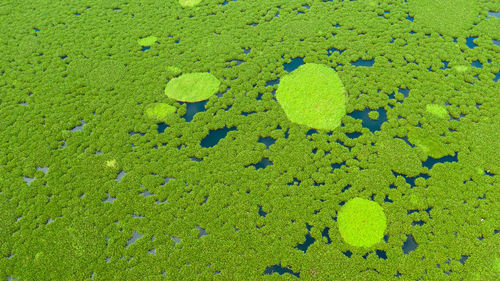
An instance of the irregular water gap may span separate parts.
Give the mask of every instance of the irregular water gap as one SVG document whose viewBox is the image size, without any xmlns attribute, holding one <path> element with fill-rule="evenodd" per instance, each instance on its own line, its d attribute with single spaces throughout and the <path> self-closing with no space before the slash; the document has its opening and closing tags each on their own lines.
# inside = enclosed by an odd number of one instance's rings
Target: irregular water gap
<svg viewBox="0 0 500 281">
<path fill-rule="evenodd" d="M 286 268 L 281 266 L 281 262 L 280 264 L 269 266 L 267 266 L 263 274 L 264 275 L 272 275 L 273 273 L 277 273 L 280 275 L 282 275 L 286 273 L 291 274 L 295 276 L 300 278 L 300 272 L 298 273 L 293 272 L 290 268 Z"/>
<path fill-rule="evenodd" d="M 315 239 L 310 235 L 310 231 L 312 227 L 312 226 L 307 223 L 306 222 L 306 227 L 308 231 L 308 232 L 305 236 L 305 240 L 302 244 L 298 244 L 295 248 L 296 248 L 304 252 L 305 254 L 307 251 L 308 247 L 314 243 L 316 239 Z"/>
<path fill-rule="evenodd" d="M 233 127 L 229 128 L 226 126 L 223 128 L 214 130 L 210 130 L 207 136 L 201 140 L 200 145 L 205 148 L 209 148 L 214 146 L 218 144 L 221 139 L 225 138 L 230 131 L 238 130 L 237 129 L 237 127 Z"/>
</svg>

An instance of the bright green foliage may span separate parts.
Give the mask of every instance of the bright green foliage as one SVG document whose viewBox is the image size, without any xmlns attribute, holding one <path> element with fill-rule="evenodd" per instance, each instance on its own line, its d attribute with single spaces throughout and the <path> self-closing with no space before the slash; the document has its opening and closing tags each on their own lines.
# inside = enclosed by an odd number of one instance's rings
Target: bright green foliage
<svg viewBox="0 0 500 281">
<path fill-rule="evenodd" d="M 357 197 L 356 198 L 349 200 L 341 209 L 338 214 L 337 221 L 340 233 L 345 242 L 353 246 L 360 247 L 369 247 L 379 242 L 383 237 L 387 224 L 387 220 L 382 207 L 376 202 Z"/>
<path fill-rule="evenodd" d="M 441 118 L 445 118 L 448 117 L 448 113 L 445 107 L 441 105 L 433 104 L 429 104 L 427 105 L 426 106 L 426 111 L 435 115 Z"/>
<path fill-rule="evenodd" d="M 193 7 L 199 4 L 202 0 L 179 0 L 179 4 L 183 7 Z"/>
<path fill-rule="evenodd" d="M 178 0 L 138 1 L 63 1 L 15 0 L 0 3 L 0 209 L 0 280 L 297 280 L 499 280 L 498 261 L 498 211 L 500 160 L 500 117 L 498 110 L 500 57 L 494 40 L 500 40 L 500 20 L 487 12 L 500 11 L 499 0 L 464 1 L 394 0 L 344 1 L 230 1 L 222 7 L 223 0 L 202 1 L 196 6 L 183 8 Z M 387 218 L 386 238 L 368 247 L 353 246 L 339 228 L 345 202 L 353 198 L 368 198 Z M 401 248 L 410 233 L 419 246 L 406 256 Z M 270 267 L 281 264 L 301 277 L 289 273 L 268 275 Z M 306 64 L 290 73 L 286 64 L 301 56 Z M 432 113 L 434 105 L 443 105 L 448 113 L 441 118 Z M 372 66 L 352 66 L 357 59 L 375 61 Z M 465 44 L 468 36 L 477 37 L 473 50 Z M 176 100 L 192 102 L 205 99 L 206 103 L 176 105 Z M 356 111 L 373 111 L 359 120 Z M 142 43 L 153 46 L 150 51 L 141 52 Z M 458 159 L 431 160 L 454 154 Z M 181 118 L 195 113 L 191 122 Z M 372 215 L 357 208 L 355 214 Z M 223 128 L 234 128 L 224 137 Z M 483 68 L 470 66 L 478 60 Z M 288 115 L 295 105 L 296 115 Z M 383 250 L 388 259 L 378 257 Z"/>
<path fill-rule="evenodd" d="M 146 115 L 150 118 L 154 119 L 158 121 L 165 121 L 168 116 L 176 111 L 175 107 L 168 104 L 162 103 L 156 103 L 151 105 L 146 108 Z"/>
<path fill-rule="evenodd" d="M 157 37 L 153 36 L 147 36 L 149 37 L 142 38 L 138 40 L 138 44 L 142 46 L 150 46 L 154 44 L 158 39 Z"/>
<path fill-rule="evenodd" d="M 368 113 L 368 117 L 372 120 L 378 120 L 379 116 L 379 115 L 378 111 L 371 111 Z"/>
<path fill-rule="evenodd" d="M 447 145 L 443 143 L 443 137 L 437 136 L 430 134 L 423 129 L 416 127 L 410 127 L 408 133 L 408 138 L 409 142 L 415 145 L 423 151 L 429 156 L 436 158 L 440 158 L 447 155 L 452 155 L 455 153 Z"/>
<path fill-rule="evenodd" d="M 276 94 L 276 98 L 287 115 L 292 122 L 309 126 L 318 129 L 332 130 L 340 125 L 340 120 L 345 114 L 346 92 L 340 79 L 334 70 L 319 64 L 304 64 L 281 80 Z"/>
<path fill-rule="evenodd" d="M 441 0 L 437 1 L 431 0 L 408 0 L 408 5 L 415 15 L 414 19 L 414 23 L 430 28 L 440 33 L 455 36 L 459 35 L 471 26 L 479 11 L 478 0 Z"/>
<path fill-rule="evenodd" d="M 165 94 L 169 97 L 174 99 L 178 101 L 187 102 L 196 102 L 208 99 L 211 96 L 217 92 L 219 87 L 220 83 L 216 77 L 209 73 L 188 73 L 180 76 L 171 80 L 167 85 L 165 89 Z"/>
</svg>

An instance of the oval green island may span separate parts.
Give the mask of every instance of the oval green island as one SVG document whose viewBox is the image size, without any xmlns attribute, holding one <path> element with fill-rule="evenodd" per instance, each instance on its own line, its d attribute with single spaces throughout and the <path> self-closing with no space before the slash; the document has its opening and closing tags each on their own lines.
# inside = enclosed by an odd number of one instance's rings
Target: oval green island
<svg viewBox="0 0 500 281">
<path fill-rule="evenodd" d="M 187 73 L 180 76 L 169 81 L 165 89 L 165 94 L 169 97 L 182 102 L 195 102 L 202 101 L 207 99 L 218 91 L 220 85 L 220 81 L 216 77 L 209 73 Z"/>
<path fill-rule="evenodd" d="M 337 221 L 340 233 L 345 242 L 353 246 L 362 247 L 369 247 L 379 242 L 383 237 L 387 224 L 387 220 L 382 207 L 376 202 L 357 197 L 347 202 L 338 213 Z"/>
<path fill-rule="evenodd" d="M 311 63 L 308 63 L 301 66 L 296 70 L 282 78 L 278 86 L 276 93 L 276 99 L 283 109 L 290 121 L 317 129 L 332 130 L 341 125 L 341 119 L 346 113 L 346 105 L 347 95 L 341 80 L 336 72 L 332 69 L 324 65 Z"/>
</svg>

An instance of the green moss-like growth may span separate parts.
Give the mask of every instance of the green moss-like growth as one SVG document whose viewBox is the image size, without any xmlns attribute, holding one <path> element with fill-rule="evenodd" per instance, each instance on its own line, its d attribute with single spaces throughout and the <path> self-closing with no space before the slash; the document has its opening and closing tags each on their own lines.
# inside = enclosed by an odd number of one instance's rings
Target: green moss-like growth
<svg viewBox="0 0 500 281">
<path fill-rule="evenodd" d="M 138 40 L 138 44 L 142 46 L 150 46 L 154 44 L 157 40 L 158 38 L 154 36 L 150 36 L 148 37 L 142 38 Z"/>
<path fill-rule="evenodd" d="M 421 170 L 421 162 L 416 153 L 410 146 L 400 139 L 385 139 L 377 144 L 379 156 L 378 159 L 382 164 L 389 168 L 393 171 L 399 173 L 404 174 L 410 177 L 413 177 L 419 174 Z"/>
<path fill-rule="evenodd" d="M 149 105 L 146 109 L 146 114 L 148 118 L 154 119 L 157 121 L 166 121 L 166 118 L 177 110 L 176 109 L 175 107 L 168 104 L 162 103 L 154 103 L 156 104 Z"/>
<path fill-rule="evenodd" d="M 193 7 L 199 4 L 202 0 L 179 0 L 179 4 L 183 7 Z"/>
<path fill-rule="evenodd" d="M 427 105 L 426 106 L 426 111 L 432 114 L 441 118 L 446 118 L 448 115 L 448 113 L 445 107 L 441 105 L 433 104 L 429 104 Z"/>
<path fill-rule="evenodd" d="M 357 197 L 348 201 L 339 212 L 337 220 L 340 233 L 344 240 L 351 245 L 361 247 L 368 247 L 373 245 L 380 241 L 382 238 L 387 225 L 387 220 L 382 207 L 376 202 Z"/>
<path fill-rule="evenodd" d="M 435 158 L 439 158 L 443 157 L 447 155 L 452 155 L 455 153 L 439 139 L 441 137 L 431 135 L 424 130 L 420 128 L 416 127 L 410 127 L 408 131 L 408 138 L 409 142 L 413 144 L 419 148 L 423 151 L 429 156 Z"/>
<path fill-rule="evenodd" d="M 217 92 L 220 84 L 220 82 L 216 77 L 209 73 L 187 73 L 189 74 L 184 74 L 179 77 L 172 79 L 167 85 L 165 89 L 165 93 L 168 97 L 184 102 L 196 102 L 208 99 L 209 97 Z"/>
<path fill-rule="evenodd" d="M 283 78 L 280 83 L 276 92 L 276 98 L 285 112 L 288 118 L 293 122 L 309 126 L 318 129 L 332 130 L 339 126 L 341 118 L 346 114 L 346 92 L 340 79 L 334 70 L 323 65 L 317 64 L 305 64 Z"/>
<path fill-rule="evenodd" d="M 442 0 L 438 1 L 430 0 L 408 0 L 408 4 L 410 8 L 415 14 L 414 21 L 415 23 L 435 30 L 443 34 L 452 35 L 458 35 L 471 26 L 480 9 L 478 8 L 477 1 L 469 0 Z"/>
<path fill-rule="evenodd" d="M 379 116 L 379 115 L 378 111 L 372 111 L 368 113 L 368 117 L 372 120 L 378 120 Z"/>
</svg>

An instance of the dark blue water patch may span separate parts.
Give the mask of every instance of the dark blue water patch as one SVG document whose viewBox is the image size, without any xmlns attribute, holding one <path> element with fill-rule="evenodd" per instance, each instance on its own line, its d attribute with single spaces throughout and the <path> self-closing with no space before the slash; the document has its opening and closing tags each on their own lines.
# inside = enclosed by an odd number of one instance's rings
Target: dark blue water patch
<svg viewBox="0 0 500 281">
<path fill-rule="evenodd" d="M 311 136 L 313 134 L 318 134 L 318 131 L 315 129 L 309 129 L 306 134 L 306 137 Z"/>
<path fill-rule="evenodd" d="M 281 266 L 281 264 L 277 265 L 275 265 L 266 267 L 266 268 L 263 274 L 266 275 L 272 275 L 273 273 L 277 273 L 280 275 L 284 275 L 282 274 L 288 273 L 300 278 L 300 272 L 298 273 L 293 272 L 290 268 L 285 268 Z"/>
<path fill-rule="evenodd" d="M 402 249 L 404 253 L 405 254 L 409 254 L 410 252 L 415 250 L 418 246 L 418 245 L 411 234 L 409 234 L 408 236 L 407 234 L 407 239 L 403 244 Z"/>
<path fill-rule="evenodd" d="M 289 137 L 289 129 L 287 129 L 284 134 L 285 139 L 288 139 Z"/>
<path fill-rule="evenodd" d="M 343 193 L 350 189 L 352 186 L 348 184 L 349 185 L 347 185 L 340 191 Z"/>
<path fill-rule="evenodd" d="M 302 7 L 304 7 L 308 9 L 310 9 L 310 6 L 306 4 L 302 5 Z"/>
<path fill-rule="evenodd" d="M 332 172 L 334 171 L 332 170 L 339 169 L 343 165 L 346 163 L 344 162 L 340 163 L 335 163 L 331 164 Z"/>
<path fill-rule="evenodd" d="M 268 214 L 262 210 L 262 206 L 259 205 L 258 207 L 259 207 L 258 213 L 260 217 L 261 216 L 264 217 Z"/>
<path fill-rule="evenodd" d="M 224 1 L 221 5 L 223 6 L 228 4 L 228 1 Z"/>
<path fill-rule="evenodd" d="M 390 184 L 389 187 L 389 189 L 397 189 L 397 188 L 394 184 Z"/>
<path fill-rule="evenodd" d="M 386 260 L 387 258 L 386 251 L 380 250 L 376 250 L 376 255 L 380 258 Z"/>
<path fill-rule="evenodd" d="M 451 156 L 449 155 L 439 158 L 433 158 L 429 156 L 426 161 L 425 161 L 422 163 L 424 167 L 427 167 L 428 169 L 432 169 L 433 165 L 437 163 L 456 162 L 458 161 L 457 154 L 456 152 L 455 155 Z"/>
<path fill-rule="evenodd" d="M 315 241 L 315 239 L 308 233 L 309 234 L 306 234 L 305 238 L 306 240 L 301 244 L 299 244 L 295 247 L 305 253 L 306 253 L 309 246 L 313 244 Z"/>
<path fill-rule="evenodd" d="M 493 81 L 496 82 L 500 79 L 500 72 L 497 72 L 495 75 L 495 77 Z"/>
<path fill-rule="evenodd" d="M 352 111 L 354 112 L 347 114 L 351 117 L 357 119 L 361 119 L 363 127 L 365 127 L 369 129 L 372 133 L 380 130 L 382 123 L 386 122 L 387 120 L 386 109 L 382 108 L 377 109 L 379 116 L 378 120 L 371 120 L 368 116 L 368 115 L 371 110 L 367 108 L 362 111 Z"/>
<path fill-rule="evenodd" d="M 389 235 L 384 235 L 383 240 L 386 242 L 384 243 L 388 243 L 389 237 Z"/>
<path fill-rule="evenodd" d="M 398 92 L 403 94 L 406 99 L 409 95 L 410 90 L 407 88 L 402 89 L 401 87 L 398 87 Z"/>
<path fill-rule="evenodd" d="M 414 17 L 411 17 L 409 14 L 406 19 L 410 21 L 411 22 L 415 21 L 414 20 Z"/>
<path fill-rule="evenodd" d="M 267 81 L 265 85 L 266 87 L 268 86 L 272 86 L 278 84 L 279 84 L 280 80 L 278 77 L 277 79 L 269 81 Z"/>
<path fill-rule="evenodd" d="M 387 194 L 384 199 L 384 202 L 389 203 L 393 203 L 393 200 L 389 199 L 389 197 Z"/>
<path fill-rule="evenodd" d="M 479 37 L 467 37 L 466 40 L 466 45 L 471 49 L 475 48 L 477 45 L 472 41 L 475 39 Z"/>
<path fill-rule="evenodd" d="M 206 111 L 206 110 L 205 106 L 208 101 L 209 100 L 205 100 L 203 101 L 190 103 L 186 103 L 186 113 L 181 117 L 187 121 L 185 122 L 190 122 L 193 118 L 196 113 L 202 112 Z M 185 103 L 183 102 L 179 102 L 181 105 Z"/>
<path fill-rule="evenodd" d="M 402 276 L 401 272 L 400 274 L 399 272 L 398 270 L 396 274 L 393 275 L 398 278 Z"/>
<path fill-rule="evenodd" d="M 261 161 L 254 165 L 250 165 L 255 167 L 255 169 L 265 169 L 267 166 L 272 165 L 273 165 L 273 162 L 268 159 L 270 158 L 265 158 L 267 157 L 263 158 L 262 157 Z"/>
<path fill-rule="evenodd" d="M 327 240 L 327 244 L 331 244 L 331 242 L 332 242 L 330 238 L 329 233 L 330 228 L 329 227 L 325 227 L 321 233 L 323 238 L 324 236 Z"/>
<path fill-rule="evenodd" d="M 283 66 L 285 71 L 290 72 L 291 72 L 299 67 L 304 64 L 303 57 L 298 57 L 291 59 L 291 62 L 289 63 L 284 63 Z"/>
<path fill-rule="evenodd" d="M 67 58 L 69 56 L 65 55 L 63 56 L 59 57 L 63 60 Z"/>
<path fill-rule="evenodd" d="M 35 32 L 39 32 L 40 30 L 38 28 L 34 28 Z"/>
<path fill-rule="evenodd" d="M 481 68 L 483 67 L 482 63 L 478 60 L 476 60 L 472 62 L 471 65 L 472 66 L 477 68 Z"/>
<path fill-rule="evenodd" d="M 345 205 L 346 202 L 344 201 L 342 201 L 337 205 L 341 206 Z"/>
<path fill-rule="evenodd" d="M 412 223 L 412 226 L 417 226 L 415 225 L 421 226 L 425 224 L 425 222 L 421 220 L 417 221 L 413 221 Z"/>
<path fill-rule="evenodd" d="M 495 45 L 500 47 L 500 40 L 498 40 L 492 39 L 492 43 Z"/>
<path fill-rule="evenodd" d="M 354 65 L 356 67 L 372 67 L 374 63 L 374 59 L 368 60 L 362 60 L 360 57 L 357 61 L 353 62 L 351 62 L 351 65 Z"/>
<path fill-rule="evenodd" d="M 352 139 L 355 139 L 361 136 L 363 134 L 359 132 L 354 132 L 352 133 L 346 133 L 347 136 Z"/>
<path fill-rule="evenodd" d="M 242 49 L 244 53 L 244 54 L 248 54 L 251 50 L 251 48 L 246 49 L 248 48 L 242 48 Z"/>
<path fill-rule="evenodd" d="M 348 250 L 342 253 L 344 254 L 344 255 L 349 258 L 352 256 L 352 252 Z"/>
<path fill-rule="evenodd" d="M 213 147 L 214 146 L 218 144 L 218 143 L 221 139 L 226 137 L 227 133 L 231 131 L 237 130 L 237 128 L 235 127 L 227 128 L 227 125 L 223 128 L 214 130 L 210 130 L 208 135 L 203 139 L 201 141 L 200 145 L 205 148 Z"/>
<path fill-rule="evenodd" d="M 488 14 L 489 17 L 493 17 L 500 18 L 500 11 L 496 12 L 489 11 Z"/>
<path fill-rule="evenodd" d="M 189 157 L 192 161 L 199 162 L 203 161 L 204 160 L 196 157 Z"/>
<path fill-rule="evenodd" d="M 157 131 L 159 133 L 163 133 L 167 127 L 171 127 L 165 123 L 158 123 L 157 126 L 158 126 Z"/>
<path fill-rule="evenodd" d="M 441 70 L 445 70 L 449 68 L 448 66 L 449 62 L 450 61 L 441 61 L 444 65 L 445 66 L 440 68 Z"/>
<path fill-rule="evenodd" d="M 414 177 L 409 177 L 403 174 L 400 174 L 393 171 L 394 172 L 392 172 L 395 177 L 400 176 L 402 176 L 405 180 L 411 187 L 412 189 L 415 185 L 415 180 L 420 177 L 421 178 L 428 179 L 430 176 L 426 174 L 420 174 Z"/>
<path fill-rule="evenodd" d="M 495 175 L 494 174 L 486 170 L 485 169 L 484 174 L 491 177 Z"/>
<path fill-rule="evenodd" d="M 342 50 L 338 49 L 334 47 L 331 48 L 327 50 L 328 54 L 328 57 L 332 55 L 335 52 L 339 52 L 337 53 L 341 54 L 346 51 L 344 50 L 346 49 Z"/>
<path fill-rule="evenodd" d="M 75 16 L 80 16 L 82 14 L 78 13 L 74 13 Z"/>
<path fill-rule="evenodd" d="M 144 133 L 132 131 L 130 133 L 129 131 L 129 136 L 132 136 L 137 134 L 141 136 L 144 136 L 146 134 Z"/>
<path fill-rule="evenodd" d="M 465 255 L 461 255 L 461 259 L 460 257 L 459 262 L 463 265 L 464 265 L 466 261 L 469 257 L 470 256 Z"/>
<path fill-rule="evenodd" d="M 180 43 L 180 40 L 176 40 L 175 43 L 178 44 Z"/>
<path fill-rule="evenodd" d="M 241 112 L 241 114 L 239 115 L 247 116 L 251 114 L 253 114 L 258 113 L 256 111 L 252 111 L 250 112 Z"/>
<path fill-rule="evenodd" d="M 262 93 L 258 93 L 257 100 L 262 100 L 263 93 L 262 95 Z"/>
<path fill-rule="evenodd" d="M 305 14 L 305 13 L 301 11 L 297 11 L 297 14 Z"/>
<path fill-rule="evenodd" d="M 152 47 L 150 46 L 142 46 L 141 52 L 142 50 L 143 52 L 150 49 Z"/>
<path fill-rule="evenodd" d="M 412 210 L 407 210 L 407 215 L 409 215 L 413 213 L 417 213 L 421 212 L 417 209 L 410 209 Z"/>
<path fill-rule="evenodd" d="M 294 177 L 292 182 L 286 184 L 289 186 L 291 186 L 295 184 L 296 182 L 298 187 L 299 185 L 300 187 L 301 181 Z"/>
<path fill-rule="evenodd" d="M 260 137 L 258 141 L 258 142 L 262 143 L 266 145 L 266 149 L 269 149 L 270 146 L 274 144 L 276 140 L 274 138 L 268 137 Z"/>
</svg>

